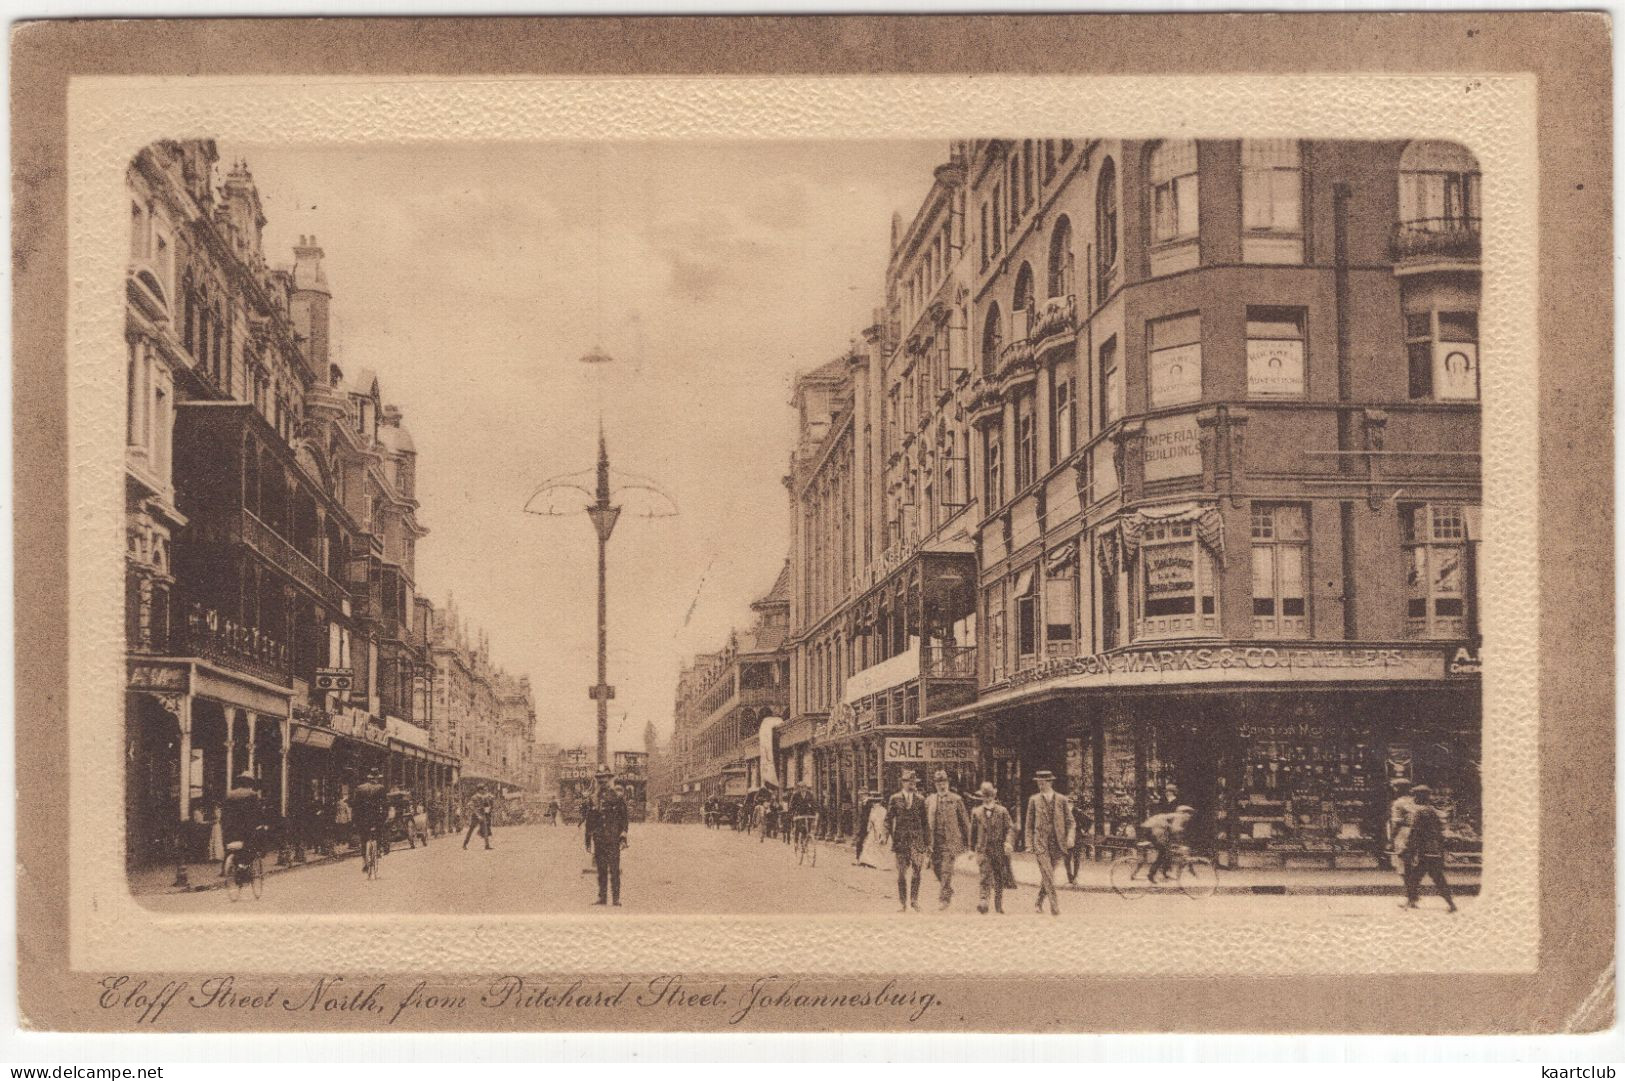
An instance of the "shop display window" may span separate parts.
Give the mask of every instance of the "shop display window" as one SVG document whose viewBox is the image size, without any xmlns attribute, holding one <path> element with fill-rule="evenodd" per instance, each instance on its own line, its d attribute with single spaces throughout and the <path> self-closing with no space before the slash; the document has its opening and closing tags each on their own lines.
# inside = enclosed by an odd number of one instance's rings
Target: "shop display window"
<svg viewBox="0 0 1625 1081">
<path fill-rule="evenodd" d="M 1331 854 L 1342 851 L 1378 852 L 1384 844 L 1388 786 L 1382 747 L 1366 733 L 1294 722 L 1242 726 L 1242 773 L 1234 807 L 1235 840 L 1239 847 L 1287 852 Z"/>
<path fill-rule="evenodd" d="M 1138 786 L 1135 737 L 1133 728 L 1126 723 L 1106 725 L 1104 729 L 1103 762 L 1103 806 L 1105 818 L 1103 834 L 1120 837 L 1134 837 L 1139 821 L 1137 791 Z"/>
</svg>

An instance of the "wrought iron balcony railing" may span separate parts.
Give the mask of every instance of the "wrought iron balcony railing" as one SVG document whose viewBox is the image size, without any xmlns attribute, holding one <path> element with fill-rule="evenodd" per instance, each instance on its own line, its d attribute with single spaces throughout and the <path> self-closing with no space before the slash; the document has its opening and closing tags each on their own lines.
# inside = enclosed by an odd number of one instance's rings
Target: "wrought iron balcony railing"
<svg viewBox="0 0 1625 1081">
<path fill-rule="evenodd" d="M 1476 218 L 1458 218 L 1419 219 L 1395 224 L 1390 237 L 1390 253 L 1395 262 L 1406 262 L 1422 259 L 1439 258 L 1477 261 L 1481 254 L 1480 220 Z"/>
</svg>

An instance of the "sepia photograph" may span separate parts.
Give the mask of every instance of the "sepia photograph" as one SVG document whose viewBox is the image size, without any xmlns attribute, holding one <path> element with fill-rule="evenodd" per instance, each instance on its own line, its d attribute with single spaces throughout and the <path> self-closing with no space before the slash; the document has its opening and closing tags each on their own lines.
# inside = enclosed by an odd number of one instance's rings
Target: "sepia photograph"
<svg viewBox="0 0 1625 1081">
<path fill-rule="evenodd" d="M 268 911 L 567 911 L 607 904 L 651 912 L 1043 914 L 1115 923 L 1303 917 L 1388 921 L 1470 906 L 1481 875 L 1479 161 L 1461 144 L 1436 140 L 1022 138 L 947 142 L 311 150 L 174 139 L 142 149 L 129 166 L 126 847 L 132 891 L 156 910 L 196 912 L 246 898 Z"/>
<path fill-rule="evenodd" d="M 38 1027 L 118 1030 L 1583 1032 L 1612 1024 L 1612 672 L 1602 616 L 1612 541 L 1580 529 L 1609 498 L 1574 446 L 1606 450 L 1610 294 L 1579 222 L 1612 223 L 1606 155 L 1568 149 L 1600 126 L 1564 113 L 1608 71 L 1536 79 L 1515 44 L 1526 25 L 1595 37 L 1605 22 L 1427 20 L 1463 57 L 1380 72 L 1368 53 L 1308 75 L 1238 52 L 1237 69 L 1133 67 L 1151 25 L 1185 48 L 1240 24 L 1175 18 L 550 21 L 505 22 L 536 54 L 482 67 L 490 22 L 357 21 L 335 39 L 379 47 L 371 62 L 301 54 L 314 24 L 152 24 L 128 32 L 212 58 L 195 72 L 92 70 L 62 80 L 64 112 L 18 152 L 19 339 L 51 344 L 18 365 L 19 643 L 19 869 L 22 918 L 51 947 L 19 975 Z M 970 24 L 1011 41 L 1076 40 L 1098 58 L 1044 72 L 866 68 L 876 48 L 958 41 Z M 1275 42 L 1327 50 L 1352 23 L 1245 17 Z M 809 74 L 767 48 L 775 30 L 847 61 Z M 217 71 L 231 44 L 269 56 L 265 75 Z M 1578 261 L 1602 276 L 1581 291 L 1548 280 Z M 587 71 L 559 57 L 570 43 L 604 46 Z M 1549 380 L 1596 390 L 1548 405 Z"/>
</svg>

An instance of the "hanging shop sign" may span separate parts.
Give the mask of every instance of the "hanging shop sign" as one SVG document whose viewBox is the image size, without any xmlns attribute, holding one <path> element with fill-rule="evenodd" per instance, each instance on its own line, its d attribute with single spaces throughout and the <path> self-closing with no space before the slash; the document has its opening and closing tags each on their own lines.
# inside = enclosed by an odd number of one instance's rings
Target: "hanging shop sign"
<svg viewBox="0 0 1625 1081">
<path fill-rule="evenodd" d="M 388 733 L 385 728 L 371 723 L 368 714 L 354 709 L 332 713 L 332 726 L 333 730 L 353 739 L 381 746 L 387 745 Z"/>
<path fill-rule="evenodd" d="M 349 691 L 353 689 L 353 670 L 348 668 L 323 667 L 315 670 L 313 680 L 313 687 L 319 691 Z"/>
<path fill-rule="evenodd" d="M 887 762 L 912 762 L 933 763 L 976 762 L 977 758 L 976 744 L 973 739 L 961 739 L 906 737 L 886 737 L 884 747 L 884 757 Z"/>
</svg>

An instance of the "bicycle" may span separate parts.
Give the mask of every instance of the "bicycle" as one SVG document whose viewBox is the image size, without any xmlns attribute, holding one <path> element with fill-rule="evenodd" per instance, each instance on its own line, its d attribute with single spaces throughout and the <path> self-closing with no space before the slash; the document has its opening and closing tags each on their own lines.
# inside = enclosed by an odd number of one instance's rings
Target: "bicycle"
<svg viewBox="0 0 1625 1081">
<path fill-rule="evenodd" d="M 244 889 L 249 889 L 256 900 L 263 896 L 265 868 L 261 845 L 256 845 L 249 859 L 250 851 L 241 840 L 227 844 L 223 865 L 228 900 L 234 903 L 239 900 Z M 267 832 L 264 826 L 256 830 L 257 836 Z"/>
<path fill-rule="evenodd" d="M 797 853 L 798 863 L 816 867 L 817 855 L 817 844 L 812 826 L 815 821 L 815 816 L 799 815 L 794 818 L 794 837 L 793 842 Z"/>
<path fill-rule="evenodd" d="M 1158 888 L 1158 884 L 1150 882 L 1147 877 L 1154 862 L 1153 844 L 1143 841 L 1137 843 L 1134 851 L 1120 855 L 1110 866 L 1110 882 L 1117 895 L 1126 899 L 1138 899 L 1148 890 Z M 1213 896 L 1217 888 L 1217 867 L 1210 858 L 1191 855 L 1188 846 L 1178 845 L 1173 848 L 1172 885 L 1188 898 L 1197 899 Z M 1163 881 L 1168 883 L 1169 877 L 1165 875 Z"/>
</svg>

